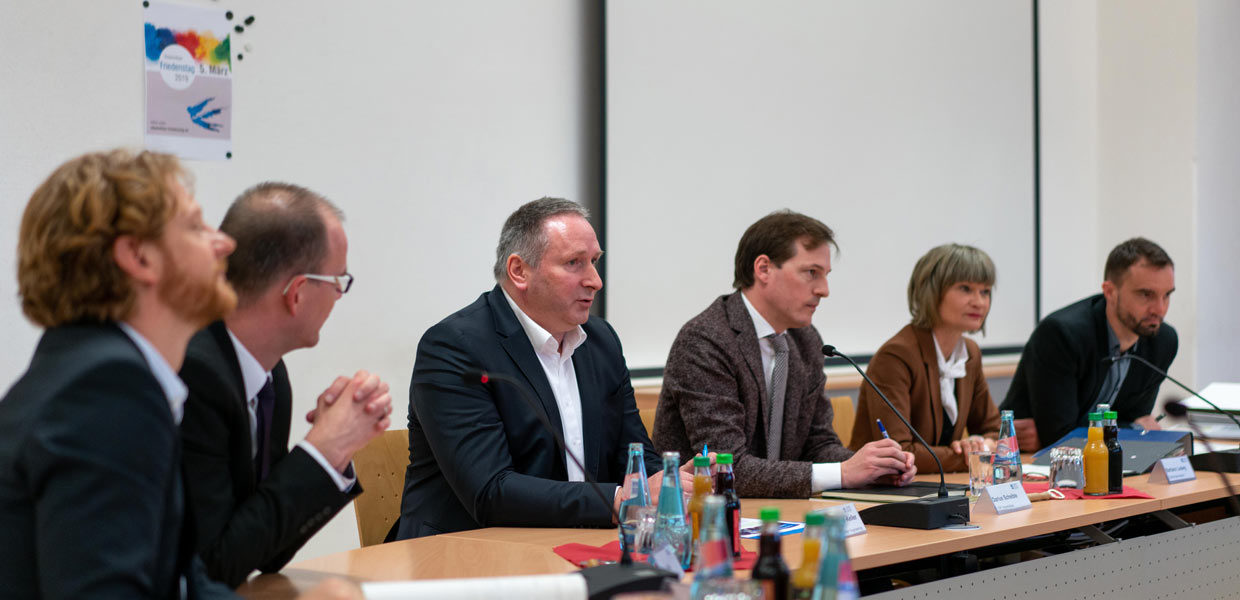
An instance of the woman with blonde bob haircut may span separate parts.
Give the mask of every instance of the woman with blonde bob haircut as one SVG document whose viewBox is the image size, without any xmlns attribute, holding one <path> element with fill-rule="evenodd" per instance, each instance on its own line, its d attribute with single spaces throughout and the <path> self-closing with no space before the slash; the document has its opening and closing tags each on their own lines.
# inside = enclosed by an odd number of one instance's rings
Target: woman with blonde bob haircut
<svg viewBox="0 0 1240 600">
<path fill-rule="evenodd" d="M 908 301 L 912 322 L 881 346 L 867 367 L 867 373 L 931 446 L 946 471 L 967 471 L 966 453 L 971 450 L 992 448 L 1001 421 L 982 371 L 979 344 L 963 335 L 984 330 L 996 277 L 993 261 L 981 249 L 959 244 L 947 244 L 932 249 L 917 262 L 909 282 Z M 850 446 L 854 449 L 883 436 L 876 420 L 881 420 L 891 438 L 913 453 L 918 471 L 938 471 L 934 460 L 874 391 L 862 386 Z"/>
</svg>

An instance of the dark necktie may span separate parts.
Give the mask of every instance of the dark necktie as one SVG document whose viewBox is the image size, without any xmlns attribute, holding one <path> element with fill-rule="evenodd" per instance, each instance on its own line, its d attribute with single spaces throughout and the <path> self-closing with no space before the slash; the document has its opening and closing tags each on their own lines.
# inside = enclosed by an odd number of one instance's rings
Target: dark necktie
<svg viewBox="0 0 1240 600">
<path fill-rule="evenodd" d="M 275 395 L 272 381 L 269 377 L 267 381 L 257 394 L 256 425 L 256 453 L 254 459 L 254 467 L 257 481 L 262 482 L 268 474 L 270 463 L 270 452 L 269 448 L 271 436 L 271 424 L 274 407 Z"/>
<path fill-rule="evenodd" d="M 784 334 L 772 334 L 768 336 L 774 351 L 772 359 L 772 370 L 768 396 L 769 400 L 768 413 L 767 452 L 766 459 L 771 460 L 779 460 L 782 435 L 782 425 L 784 410 L 787 374 L 788 344 Z"/>
</svg>

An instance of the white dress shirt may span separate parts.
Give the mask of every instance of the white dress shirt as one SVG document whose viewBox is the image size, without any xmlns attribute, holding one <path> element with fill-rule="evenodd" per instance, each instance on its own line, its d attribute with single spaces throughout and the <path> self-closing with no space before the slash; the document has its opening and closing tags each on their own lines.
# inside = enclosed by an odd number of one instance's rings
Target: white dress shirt
<svg viewBox="0 0 1240 600">
<path fill-rule="evenodd" d="M 251 446 L 251 459 L 255 458 L 257 450 L 257 395 L 262 388 L 272 377 L 270 371 L 264 370 L 258 361 L 229 329 L 229 336 L 233 344 L 242 376 L 249 415 Z M 356 480 L 352 475 L 354 472 L 351 461 L 345 471 L 350 475 L 343 475 L 333 467 L 313 444 L 304 439 L 296 444 L 310 455 L 326 472 L 341 492 L 345 492 L 355 484 Z M 352 398 L 341 398 L 336 401 L 352 401 Z"/>
<path fill-rule="evenodd" d="M 777 333 L 773 328 L 749 301 L 746 294 L 742 291 L 741 296 L 754 324 L 757 334 L 764 374 L 764 382 L 769 386 L 772 370 L 772 361 L 774 354 L 772 343 L 766 336 Z M 811 488 L 814 493 L 830 489 L 839 489 L 842 485 L 841 463 L 812 463 Z M 824 395 L 826 390 L 820 390 Z"/>
<path fill-rule="evenodd" d="M 564 442 L 568 450 L 578 457 L 584 456 L 581 398 L 572 358 L 573 353 L 586 339 L 586 334 L 580 325 L 565 334 L 562 344 L 557 342 L 553 336 L 524 313 L 507 292 L 501 288 L 507 301 L 523 328 L 540 362 L 554 396 L 562 425 Z M 565 456 L 569 481 L 584 481 L 584 474 L 571 458 Z"/>
<path fill-rule="evenodd" d="M 119 327 L 136 345 L 151 369 L 152 373 L 161 387 L 168 401 L 174 422 L 178 425 L 182 422 L 184 411 L 184 404 L 188 395 L 188 390 L 186 386 L 166 360 L 150 342 L 128 323 L 118 322 Z"/>
</svg>

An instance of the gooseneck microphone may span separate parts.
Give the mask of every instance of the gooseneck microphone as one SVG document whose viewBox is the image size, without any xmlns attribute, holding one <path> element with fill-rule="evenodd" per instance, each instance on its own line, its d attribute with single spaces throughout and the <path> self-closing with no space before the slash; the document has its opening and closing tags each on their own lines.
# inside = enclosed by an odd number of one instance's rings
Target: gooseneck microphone
<svg viewBox="0 0 1240 600">
<path fill-rule="evenodd" d="M 1229 412 L 1222 409 L 1195 391 L 1173 377 L 1168 373 L 1151 362 L 1144 358 L 1134 354 L 1125 354 L 1117 356 L 1107 356 L 1102 361 L 1109 364 L 1123 360 L 1134 360 L 1140 363 L 1174 383 L 1186 391 L 1207 404 L 1219 413 L 1227 417 L 1240 429 L 1240 422 Z M 1172 414 L 1172 412 L 1164 407 L 1165 412 L 1172 416 L 1181 416 Z M 1189 409 L 1181 404 L 1180 406 L 1187 412 Z"/>
<path fill-rule="evenodd" d="M 849 357 L 829 344 L 822 347 L 823 354 L 828 357 L 840 357 L 847 361 L 863 378 L 929 453 L 936 463 L 940 476 L 940 483 L 937 497 L 911 501 L 880 504 L 859 512 L 864 522 L 873 524 L 924 529 L 938 528 L 948 524 L 954 519 L 964 519 L 960 522 L 967 522 L 969 518 L 968 498 L 961 496 L 949 497 L 945 481 L 945 472 L 940 460 L 930 446 L 860 367 Z"/>
<path fill-rule="evenodd" d="M 1184 418 L 1190 428 L 1201 440 L 1211 454 L 1217 454 L 1206 439 L 1197 425 L 1187 418 L 1188 408 L 1180 402 L 1175 400 L 1165 402 L 1164 409 L 1167 415 L 1178 418 Z M 1240 515 L 1240 502 L 1237 501 L 1235 491 L 1232 487 L 1226 475 L 1224 475 L 1222 470 L 1201 468 L 1201 470 L 1216 470 L 1226 487 L 1233 511 L 1233 515 Z M 1198 464 L 1194 464 L 1194 468 L 1198 468 Z"/>
<path fill-rule="evenodd" d="M 1240 472 L 1240 453 L 1236 450 L 1214 451 L 1206 441 L 1200 429 L 1194 425 L 1190 419 L 1186 419 L 1195 436 L 1202 440 L 1209 452 L 1205 454 L 1196 454 L 1189 458 L 1195 470 L 1225 472 Z M 1107 356 L 1102 361 L 1109 364 L 1121 360 L 1135 360 L 1171 381 L 1229 419 L 1240 429 L 1240 422 L 1229 412 L 1222 409 L 1148 360 L 1135 354 L 1125 354 L 1118 356 Z M 1172 401 L 1164 405 L 1164 411 L 1171 416 L 1186 416 L 1189 409 L 1180 402 Z M 1172 410 L 1182 410 L 1182 414 L 1174 414 Z"/>
<path fill-rule="evenodd" d="M 902 422 L 927 451 L 935 461 L 940 474 L 940 485 L 937 497 L 944 498 L 948 496 L 944 475 L 945 472 L 940 460 L 929 445 L 909 422 L 894 406 L 890 401 L 861 368 L 849 357 L 840 352 L 833 345 L 824 345 L 823 350 L 824 355 L 828 357 L 839 357 L 844 359 L 852 365 L 889 408 Z"/>
</svg>

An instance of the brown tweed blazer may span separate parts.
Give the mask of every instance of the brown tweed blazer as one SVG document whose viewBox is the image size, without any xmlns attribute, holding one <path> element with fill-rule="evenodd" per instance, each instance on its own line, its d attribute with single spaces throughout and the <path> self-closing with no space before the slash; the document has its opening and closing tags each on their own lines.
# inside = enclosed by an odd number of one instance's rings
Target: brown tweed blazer
<svg viewBox="0 0 1240 600">
<path fill-rule="evenodd" d="M 710 450 L 734 454 L 737 491 L 743 497 L 805 498 L 811 494 L 811 462 L 841 462 L 851 456 L 831 427 L 832 411 L 824 393 L 822 342 L 813 326 L 788 330 L 789 358 L 781 454 L 784 460 L 769 460 L 766 455 L 764 408 L 768 398 L 756 331 L 739 292 L 720 297 L 680 330 L 667 360 L 654 428 L 654 444 L 661 451 L 679 451 L 683 459 L 701 451 L 703 443 L 709 443 Z"/>
<path fill-rule="evenodd" d="M 906 326 L 879 349 L 867 366 L 867 374 L 932 447 L 948 472 L 968 470 L 964 454 L 955 454 L 949 446 L 935 446 L 944 422 L 937 359 L 931 330 L 910 326 Z M 958 413 L 951 440 L 963 439 L 966 429 L 972 434 L 996 437 L 1001 420 L 982 371 L 980 348 L 976 342 L 965 337 L 968 356 L 965 376 L 956 381 Z M 915 463 L 919 473 L 938 473 L 937 467 L 925 448 L 916 442 L 910 432 L 870 388 L 862 385 L 850 445 L 854 450 L 871 441 L 882 439 L 875 420 L 881 419 L 891 438 L 915 456 Z"/>
</svg>

